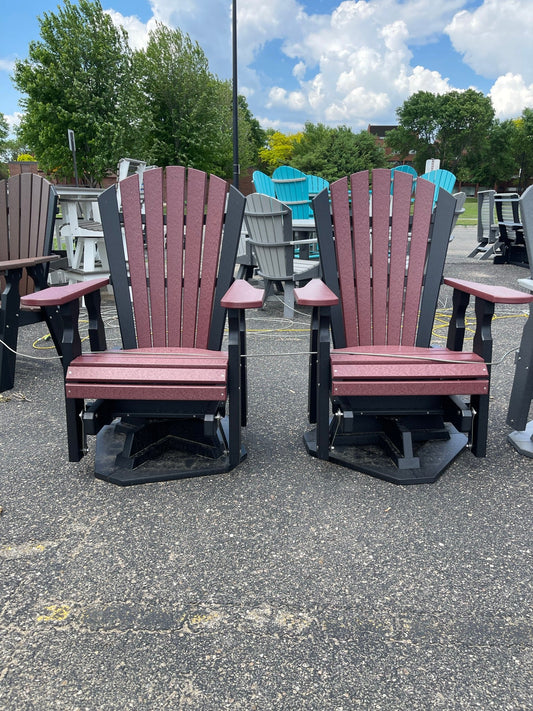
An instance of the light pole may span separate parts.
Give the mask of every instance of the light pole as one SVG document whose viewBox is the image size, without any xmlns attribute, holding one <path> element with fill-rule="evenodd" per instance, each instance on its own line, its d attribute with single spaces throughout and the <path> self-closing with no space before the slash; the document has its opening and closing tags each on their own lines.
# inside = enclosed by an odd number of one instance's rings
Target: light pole
<svg viewBox="0 0 533 711">
<path fill-rule="evenodd" d="M 232 56 L 233 76 L 232 80 L 233 98 L 233 185 L 239 189 L 239 175 L 240 171 L 239 160 L 238 137 L 238 89 L 237 66 L 237 0 L 232 0 Z"/>
</svg>

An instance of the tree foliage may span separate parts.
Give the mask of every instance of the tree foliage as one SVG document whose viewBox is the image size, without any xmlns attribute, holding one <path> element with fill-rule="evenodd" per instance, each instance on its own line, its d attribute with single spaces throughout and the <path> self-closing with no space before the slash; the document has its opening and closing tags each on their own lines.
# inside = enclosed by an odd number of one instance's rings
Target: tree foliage
<svg viewBox="0 0 533 711">
<path fill-rule="evenodd" d="M 291 163 L 295 147 L 301 139 L 301 134 L 284 134 L 273 129 L 268 129 L 266 133 L 264 145 L 259 151 L 259 156 L 261 161 L 267 172 L 271 174 L 277 167 Z"/>
<path fill-rule="evenodd" d="M 72 159 L 67 140 L 67 129 L 73 129 L 76 137 L 78 170 L 89 184 L 100 181 L 110 167 L 114 167 L 121 156 L 126 154 L 135 141 L 135 122 L 132 103 L 133 81 L 131 58 L 125 32 L 116 28 L 108 15 L 103 12 L 100 0 L 79 0 L 78 4 L 66 0 L 56 13 L 45 13 L 39 19 L 41 40 L 29 43 L 29 58 L 15 62 L 14 83 L 25 96 L 21 102 L 25 112 L 21 124 L 21 137 L 38 157 L 41 167 L 63 179 L 72 176 Z"/>
<path fill-rule="evenodd" d="M 519 188 L 524 189 L 533 177 L 533 109 L 527 107 L 522 113 L 521 117 L 513 122 L 514 132 L 511 144 L 513 155 L 518 166 L 519 180 Z"/>
<path fill-rule="evenodd" d="M 8 173 L 6 164 L 7 160 L 7 153 L 9 146 L 8 138 L 9 134 L 9 127 L 6 119 L 3 113 L 0 112 L 0 179 L 6 178 Z"/>
<path fill-rule="evenodd" d="M 355 134 L 350 128 L 343 126 L 333 128 L 318 124 L 307 123 L 304 131 L 299 142 L 295 145 L 292 165 L 307 173 L 318 175 L 330 181 L 361 170 L 384 166 L 386 162 L 383 148 L 376 143 L 372 135 L 365 131 Z"/>
<path fill-rule="evenodd" d="M 210 72 L 207 59 L 200 45 L 179 29 L 172 29 L 160 23 L 150 33 L 147 48 L 135 53 L 134 64 L 138 82 L 139 102 L 143 108 L 139 116 L 143 138 L 141 151 L 148 161 L 160 165 L 184 164 L 228 178 L 232 175 L 233 157 L 232 116 L 232 88 L 230 82 L 220 80 Z M 263 140 L 259 123 L 253 119 L 244 97 L 238 97 L 239 125 L 239 160 L 245 168 L 257 159 L 258 146 Z"/>
<path fill-rule="evenodd" d="M 232 127 L 232 94 L 230 82 L 220 80 L 210 72 L 204 51 L 183 32 L 158 24 L 150 34 L 146 49 L 133 53 L 128 45 L 126 32 L 114 26 L 109 15 L 103 12 L 100 0 L 66 0 L 56 13 L 44 13 L 40 20 L 40 41 L 30 43 L 28 58 L 15 64 L 14 83 L 25 96 L 22 102 L 25 113 L 21 126 L 21 138 L 38 157 L 42 168 L 62 179 L 72 177 L 73 163 L 67 140 L 67 129 L 75 130 L 78 169 L 84 181 L 93 184 L 102 180 L 106 172 L 115 168 L 120 157 L 134 156 L 162 166 L 178 163 L 195 167 L 226 177 L 231 176 L 233 160 Z M 258 149 L 265 139 L 259 123 L 253 118 L 243 97 L 239 97 L 239 137 L 240 161 L 246 167 L 257 160 Z"/>
<path fill-rule="evenodd" d="M 479 154 L 486 142 L 494 121 L 494 111 L 490 98 L 472 89 L 463 92 L 454 91 L 441 95 L 436 95 L 426 91 L 421 91 L 414 94 L 397 109 L 399 127 L 389 132 L 386 137 L 386 144 L 402 158 L 412 151 L 416 152 L 414 163 L 418 172 L 424 172 L 426 160 L 430 158 L 440 158 L 442 168 L 446 168 L 457 173 L 465 162 L 465 156 Z"/>
</svg>

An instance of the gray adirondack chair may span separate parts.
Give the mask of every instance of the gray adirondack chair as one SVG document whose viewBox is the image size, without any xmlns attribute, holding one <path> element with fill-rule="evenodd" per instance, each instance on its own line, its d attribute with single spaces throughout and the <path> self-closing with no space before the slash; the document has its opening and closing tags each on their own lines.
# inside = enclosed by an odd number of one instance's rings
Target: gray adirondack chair
<svg viewBox="0 0 533 711">
<path fill-rule="evenodd" d="M 478 212 L 477 235 L 477 245 L 467 257 L 473 258 L 481 254 L 481 259 L 486 259 L 493 255 L 496 249 L 498 249 L 500 244 L 499 239 L 500 234 L 497 221 L 495 220 L 494 190 L 488 190 L 484 191 L 479 191 L 477 197 Z"/>
<path fill-rule="evenodd" d="M 466 199 L 466 194 L 463 192 L 459 192 L 452 195 L 456 200 L 454 215 L 452 222 L 450 242 L 453 237 L 453 231 L 455 228 L 459 217 L 465 210 L 464 206 Z"/>
<path fill-rule="evenodd" d="M 527 422 L 533 395 L 533 308 L 530 303 L 530 314 L 523 330 L 520 347 L 517 355 L 515 373 L 511 393 L 507 418 L 507 424 L 514 429 L 508 436 L 509 441 L 520 453 L 533 458 L 533 421 Z M 519 200 L 519 213 L 523 230 L 523 234 L 529 262 L 530 276 L 517 280 L 521 286 L 533 293 L 533 186 L 530 186 L 523 194 Z"/>
<path fill-rule="evenodd" d="M 264 301 L 272 294 L 275 285 L 283 285 L 284 295 L 284 316 L 291 318 L 294 312 L 294 283 L 305 282 L 320 275 L 320 264 L 315 260 L 295 259 L 294 254 L 294 246 L 308 244 L 314 240 L 293 240 L 292 213 L 288 206 L 272 197 L 257 193 L 247 196 L 245 214 L 245 223 L 257 266 L 258 275 L 264 280 L 265 293 Z"/>
</svg>

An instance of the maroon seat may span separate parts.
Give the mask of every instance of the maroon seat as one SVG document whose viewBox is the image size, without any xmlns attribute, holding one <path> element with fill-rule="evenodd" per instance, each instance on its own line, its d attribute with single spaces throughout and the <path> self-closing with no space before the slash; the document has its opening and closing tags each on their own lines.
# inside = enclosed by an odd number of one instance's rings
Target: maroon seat
<svg viewBox="0 0 533 711">
<path fill-rule="evenodd" d="M 126 261 L 115 185 L 98 198 L 122 340 L 122 350 L 107 350 L 100 312 L 100 289 L 107 279 L 48 289 L 48 296 L 27 297 L 27 304 L 59 302 L 65 326 L 64 360 L 69 459 L 77 462 L 86 451 L 86 434 L 97 434 L 95 462 L 96 476 L 119 484 L 131 484 L 216 473 L 234 468 L 246 454 L 241 445 L 241 426 L 246 424 L 246 393 L 244 308 L 262 306 L 262 293 L 243 281 L 232 282 L 244 210 L 244 196 L 221 179 L 192 169 L 174 166 L 144 173 L 144 211 L 136 174 L 120 183 L 127 257 Z M 82 354 L 77 324 L 80 296 L 84 295 L 88 311 L 91 352 Z M 229 316 L 228 351 L 221 351 L 227 309 Z"/>
<path fill-rule="evenodd" d="M 390 198 L 390 171 L 380 169 L 373 171 L 370 197 L 368 171 L 355 174 L 331 185 L 331 209 L 326 191 L 315 198 L 314 205 L 324 281 L 314 280 L 294 293 L 299 304 L 313 306 L 309 398 L 309 418 L 317 426 L 304 436 L 309 453 L 396 483 L 433 482 L 470 440 L 475 456 L 485 456 L 486 447 L 492 344 L 490 325 L 495 303 L 525 303 L 533 298 L 519 291 L 448 279 L 443 281 L 454 289 L 452 314 L 446 347 L 431 348 L 431 337 L 456 200 L 447 192 L 441 191 L 433 211 L 434 185 L 419 178 L 413 207 L 411 175 L 397 172 Z M 463 352 L 465 312 L 471 295 L 476 297 L 477 326 L 472 352 Z M 330 329 L 334 346 L 330 349 Z"/>
<path fill-rule="evenodd" d="M 45 320 L 57 349 L 60 354 L 60 333 L 61 327 L 57 312 L 54 308 L 20 308 L 20 297 L 46 287 L 50 262 L 59 258 L 57 254 L 51 254 L 54 230 L 57 196 L 54 188 L 47 180 L 34 174 L 26 173 L 0 181 L 0 285 L 2 290 L 0 314 L 0 392 L 14 387 L 18 327 Z"/>
</svg>

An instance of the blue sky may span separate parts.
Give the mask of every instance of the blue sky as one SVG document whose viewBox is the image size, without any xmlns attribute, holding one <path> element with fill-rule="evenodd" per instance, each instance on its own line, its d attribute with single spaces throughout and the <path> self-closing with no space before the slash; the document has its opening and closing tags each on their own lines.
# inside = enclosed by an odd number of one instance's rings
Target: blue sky
<svg viewBox="0 0 533 711">
<path fill-rule="evenodd" d="M 246 95 L 253 114 L 265 126 L 288 132 L 299 130 L 306 121 L 348 125 L 358 131 L 370 124 L 395 124 L 395 109 L 416 90 L 439 92 L 472 87 L 491 96 L 498 118 L 518 117 L 524 107 L 533 105 L 533 0 L 344 0 L 238 0 L 239 91 Z M 132 46 L 141 47 L 156 20 L 181 29 L 199 43 L 209 59 L 210 69 L 221 78 L 231 78 L 231 0 L 101 0 L 104 10 L 127 29 Z M 9 78 L 15 58 L 26 58 L 30 41 L 39 39 L 38 15 L 56 11 L 60 0 L 28 0 L 4 3 L 0 33 L 0 110 L 12 123 L 17 117 L 19 96 Z"/>
</svg>

